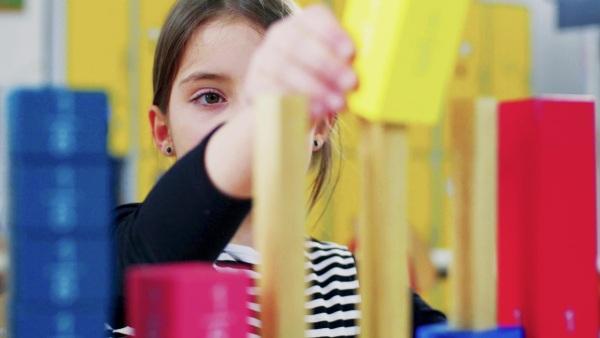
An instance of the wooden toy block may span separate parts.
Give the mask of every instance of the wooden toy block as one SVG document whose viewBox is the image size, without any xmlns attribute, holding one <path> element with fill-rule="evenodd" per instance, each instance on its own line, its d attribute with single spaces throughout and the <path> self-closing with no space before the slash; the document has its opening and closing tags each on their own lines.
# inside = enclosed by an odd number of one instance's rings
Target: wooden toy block
<svg viewBox="0 0 600 338">
<path fill-rule="evenodd" d="M 305 209 L 305 194 L 304 185 L 308 162 L 307 155 L 308 107 L 306 99 L 299 97 L 264 96 L 257 99 L 256 106 L 256 121 L 253 183 L 254 187 L 253 211 L 254 231 L 258 249 L 261 255 L 261 264 L 257 267 L 262 277 L 259 281 L 259 300 L 261 305 L 262 327 L 261 337 L 265 338 L 284 337 L 304 337 L 306 327 L 304 249 Z"/>
<path fill-rule="evenodd" d="M 504 103 L 500 105 L 499 134 L 499 247 L 498 321 L 500 325 L 522 325 L 530 337 L 592 337 L 598 334 L 598 303 L 597 299 L 598 281 L 596 266 L 596 179 L 594 117 L 594 102 L 582 97 L 550 97 Z"/>
<path fill-rule="evenodd" d="M 518 327 L 512 328 L 500 328 L 480 331 L 456 330 L 445 324 L 437 324 L 420 327 L 417 331 L 417 337 L 420 338 L 525 338 L 525 333 L 523 329 Z"/>
<path fill-rule="evenodd" d="M 249 300 L 248 289 L 253 283 L 245 273 L 217 272 L 210 264 L 190 263 L 183 264 L 142 266 L 132 268 L 128 271 L 126 280 L 128 325 L 135 327 L 135 337 L 175 337 L 179 338 L 206 337 L 229 337 L 244 338 L 251 331 L 247 319 L 250 314 L 247 304 Z"/>
<path fill-rule="evenodd" d="M 458 54 L 458 48 L 470 0 L 446 1 L 442 0 L 380 0 L 376 1 L 350 0 L 346 5 L 343 23 L 356 42 L 358 51 L 355 65 L 361 81 L 361 89 L 349 97 L 350 110 L 369 120 L 399 124 L 433 124 L 440 115 L 447 86 L 452 74 Z"/>
<path fill-rule="evenodd" d="M 476 100 L 455 100 L 451 102 L 449 112 L 451 127 L 454 184 L 456 197 L 455 201 L 456 218 L 454 223 L 453 260 L 450 272 L 453 289 L 453 305 L 451 313 L 452 325 L 460 329 L 469 330 L 482 330 L 496 327 L 496 258 L 497 196 L 497 101 L 491 98 L 483 98 Z"/>
<path fill-rule="evenodd" d="M 359 280 L 361 287 L 361 334 L 365 337 L 407 337 L 410 332 L 410 301 L 408 267 L 408 226 L 406 193 L 407 155 L 407 139 L 402 127 L 379 124 L 371 124 L 362 120 L 360 149 L 361 177 L 361 211 L 359 215 L 358 237 Z"/>
</svg>

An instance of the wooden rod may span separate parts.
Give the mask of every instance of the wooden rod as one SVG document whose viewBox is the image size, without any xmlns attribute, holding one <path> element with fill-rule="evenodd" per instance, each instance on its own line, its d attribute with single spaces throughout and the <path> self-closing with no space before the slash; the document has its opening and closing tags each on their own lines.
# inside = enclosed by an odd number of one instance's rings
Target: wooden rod
<svg viewBox="0 0 600 338">
<path fill-rule="evenodd" d="M 475 139 L 474 176 L 474 182 L 471 188 L 473 197 L 473 211 L 471 220 L 473 235 L 472 247 L 475 253 L 471 258 L 471 263 L 473 267 L 473 320 L 472 325 L 474 330 L 490 329 L 496 326 L 497 296 L 497 221 L 498 149 L 498 127 L 497 100 L 489 98 L 477 99 L 476 106 Z"/>
<path fill-rule="evenodd" d="M 361 337 L 409 337 L 411 333 L 411 299 L 408 274 L 408 237 L 407 200 L 406 196 L 408 151 L 406 129 L 398 126 L 361 121 L 361 214 L 359 224 L 359 260 L 358 267 L 361 290 Z"/>
<path fill-rule="evenodd" d="M 253 173 L 254 198 L 253 203 L 254 230 L 258 250 L 262 256 L 258 270 L 261 275 L 259 282 L 259 299 L 262 325 L 261 336 L 265 338 L 304 338 L 306 327 L 305 320 L 306 312 L 305 307 L 306 297 L 304 245 L 305 211 L 304 185 L 307 166 L 307 144 L 306 137 L 308 128 L 307 115 L 308 108 L 306 99 L 299 97 L 264 96 L 256 100 L 256 131 Z"/>
<path fill-rule="evenodd" d="M 459 100 L 452 102 L 450 112 L 453 155 L 452 167 L 455 190 L 455 219 L 453 231 L 453 259 L 450 272 L 454 297 L 451 314 L 451 322 L 457 329 L 474 330 L 490 329 L 496 326 L 496 257 L 497 197 L 497 124 L 496 101 L 492 99 L 482 99 L 476 102 L 472 100 Z"/>
</svg>

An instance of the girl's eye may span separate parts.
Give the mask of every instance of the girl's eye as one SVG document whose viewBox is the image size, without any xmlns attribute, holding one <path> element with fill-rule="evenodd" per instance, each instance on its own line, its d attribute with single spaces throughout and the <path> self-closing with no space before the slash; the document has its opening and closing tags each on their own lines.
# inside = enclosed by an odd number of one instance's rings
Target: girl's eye
<svg viewBox="0 0 600 338">
<path fill-rule="evenodd" d="M 225 101 L 223 97 L 220 94 L 212 92 L 211 92 L 201 94 L 200 95 L 193 99 L 193 101 L 197 101 L 199 105 L 212 105 L 222 103 Z"/>
<path fill-rule="evenodd" d="M 213 104 L 220 103 L 222 99 L 223 98 L 219 95 L 215 93 L 213 93 L 203 94 L 204 100 L 208 104 Z"/>
</svg>

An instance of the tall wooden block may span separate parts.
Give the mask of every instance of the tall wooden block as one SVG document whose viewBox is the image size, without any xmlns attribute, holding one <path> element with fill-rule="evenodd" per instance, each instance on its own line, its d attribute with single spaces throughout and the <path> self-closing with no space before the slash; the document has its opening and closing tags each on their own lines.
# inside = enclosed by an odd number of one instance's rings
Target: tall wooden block
<svg viewBox="0 0 600 338">
<path fill-rule="evenodd" d="M 258 298 L 261 306 L 261 336 L 265 338 L 299 338 L 304 336 L 306 328 L 305 317 L 307 313 L 305 306 L 307 298 L 305 293 L 307 286 L 305 281 L 304 232 L 305 217 L 304 200 L 304 181 L 308 162 L 306 132 L 308 128 L 307 112 L 308 108 L 307 100 L 299 96 L 286 96 L 266 95 L 256 100 L 255 109 L 258 129 L 255 133 L 253 173 L 253 206 L 254 234 L 258 250 L 261 255 L 261 264 L 257 267 L 262 279 L 258 280 L 259 290 Z"/>
<path fill-rule="evenodd" d="M 594 105 L 592 101 L 573 98 L 546 98 L 503 103 L 500 107 L 499 128 L 499 248 L 498 320 L 500 325 L 523 325 L 529 337 L 593 337 L 598 335 L 598 282 L 596 268 L 596 216 L 594 126 Z"/>
<path fill-rule="evenodd" d="M 454 301 L 450 317 L 453 327 L 465 330 L 482 330 L 496 327 L 495 256 L 496 251 L 497 203 L 497 100 L 490 98 L 481 98 L 477 100 L 455 100 L 451 102 L 449 112 L 453 150 L 453 179 L 456 192 L 455 203 L 456 216 L 453 228 L 454 237 L 452 245 L 453 261 L 450 270 L 450 276 L 453 286 L 453 295 Z"/>
</svg>

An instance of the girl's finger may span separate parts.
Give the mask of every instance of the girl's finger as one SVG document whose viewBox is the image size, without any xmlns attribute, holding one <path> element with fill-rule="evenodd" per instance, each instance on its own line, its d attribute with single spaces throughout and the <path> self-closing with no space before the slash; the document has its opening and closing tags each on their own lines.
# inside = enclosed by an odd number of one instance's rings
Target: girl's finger
<svg viewBox="0 0 600 338">
<path fill-rule="evenodd" d="M 302 38 L 294 39 L 297 44 L 290 46 L 288 42 L 283 42 L 277 46 L 279 52 L 283 57 L 300 64 L 320 78 L 324 79 L 331 88 L 344 92 L 350 90 L 356 86 L 358 80 L 356 75 L 349 62 L 346 61 L 335 54 L 328 45 L 319 40 L 310 32 L 297 30 L 292 34 L 296 35 L 303 34 Z"/>
<path fill-rule="evenodd" d="M 356 53 L 355 45 L 352 39 L 339 22 L 330 8 L 322 4 L 317 4 L 306 8 L 298 17 L 298 20 L 306 30 L 310 31 L 317 36 L 334 50 L 339 57 L 351 61 Z"/>
</svg>

